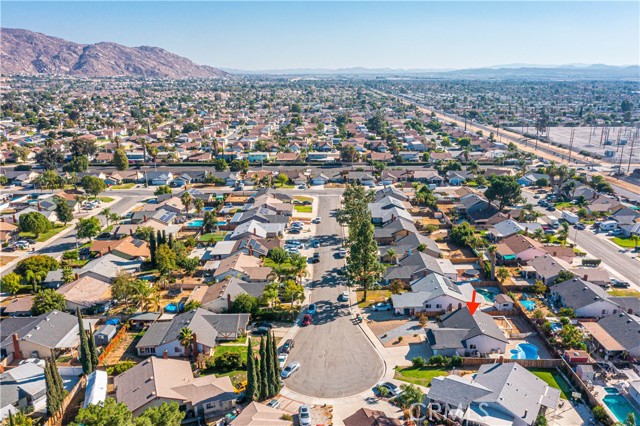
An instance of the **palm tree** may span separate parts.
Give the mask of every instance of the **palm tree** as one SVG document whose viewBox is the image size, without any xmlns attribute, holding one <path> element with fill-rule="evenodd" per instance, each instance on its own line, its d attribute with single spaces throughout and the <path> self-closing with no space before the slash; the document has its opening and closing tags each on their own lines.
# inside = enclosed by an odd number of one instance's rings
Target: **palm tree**
<svg viewBox="0 0 640 426">
<path fill-rule="evenodd" d="M 387 250 L 387 254 L 391 260 L 391 261 L 394 265 L 396 263 L 397 255 L 395 250 L 391 248 Z"/>
<path fill-rule="evenodd" d="M 540 228 L 539 228 L 534 231 L 533 236 L 536 240 L 541 241 L 544 236 L 544 231 Z"/>
<path fill-rule="evenodd" d="M 202 211 L 204 207 L 204 200 L 197 198 L 194 203 L 194 207 L 197 214 L 200 214 Z"/>
<path fill-rule="evenodd" d="M 111 217 L 111 210 L 110 208 L 106 208 L 101 211 L 101 213 L 104 217 L 105 216 L 107 227 L 109 226 L 109 222 Z"/>
<path fill-rule="evenodd" d="M 188 192 L 185 191 L 180 197 L 181 200 L 185 207 L 185 211 L 188 213 L 190 205 L 193 199 L 192 195 Z"/>
<path fill-rule="evenodd" d="M 491 275 L 490 277 L 492 281 L 495 280 L 495 276 L 496 256 L 497 246 L 493 245 L 491 245 L 487 248 L 487 252 L 489 256 L 491 263 Z"/>
<path fill-rule="evenodd" d="M 308 274 L 307 269 L 307 257 L 300 255 L 292 255 L 289 261 L 292 272 L 295 276 L 301 280 L 305 276 Z"/>
<path fill-rule="evenodd" d="M 193 339 L 193 331 L 187 327 L 183 327 L 180 331 L 179 333 L 179 337 L 180 343 L 185 349 L 185 353 L 189 357 L 191 354 L 191 346 Z"/>
<path fill-rule="evenodd" d="M 389 394 L 389 389 L 386 387 L 381 385 L 377 385 L 376 387 L 376 391 L 378 394 L 380 399 L 387 397 Z"/>
</svg>

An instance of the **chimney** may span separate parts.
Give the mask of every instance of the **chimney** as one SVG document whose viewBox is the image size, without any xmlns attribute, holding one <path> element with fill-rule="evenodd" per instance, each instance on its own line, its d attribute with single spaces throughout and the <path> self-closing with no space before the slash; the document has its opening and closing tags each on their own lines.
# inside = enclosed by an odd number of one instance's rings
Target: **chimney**
<svg viewBox="0 0 640 426">
<path fill-rule="evenodd" d="M 557 252 L 555 251 L 553 251 L 553 256 L 556 257 L 557 256 Z"/>
<path fill-rule="evenodd" d="M 12 215 L 13 223 L 14 224 L 17 222 L 15 214 Z"/>
<path fill-rule="evenodd" d="M 38 211 L 41 211 L 41 205 L 39 201 L 37 204 Z"/>
<path fill-rule="evenodd" d="M 249 246 L 248 251 L 248 253 L 251 257 L 253 254 L 253 250 L 252 246 Z"/>
<path fill-rule="evenodd" d="M 257 230 L 256 232 L 256 227 L 254 227 L 253 230 L 253 234 L 255 237 Z"/>
<path fill-rule="evenodd" d="M 144 220 L 142 221 L 145 222 L 147 221 L 147 217 L 145 214 L 143 217 Z"/>
<path fill-rule="evenodd" d="M 12 335 L 13 344 L 14 354 L 13 356 L 14 360 L 18 360 L 22 359 L 22 354 L 20 350 L 20 347 L 17 332 Z"/>
<path fill-rule="evenodd" d="M 586 273 L 583 277 L 583 280 L 588 281 L 588 276 Z"/>
<path fill-rule="evenodd" d="M 75 274 L 75 279 L 78 280 L 80 278 L 78 273 Z"/>
<path fill-rule="evenodd" d="M 198 355 L 198 345 L 197 334 L 195 333 L 193 333 L 193 340 L 192 338 L 193 346 L 193 357 L 197 357 Z"/>
<path fill-rule="evenodd" d="M 230 311 L 232 306 L 231 296 L 230 294 L 227 294 L 227 306 Z"/>
<path fill-rule="evenodd" d="M 108 251 L 111 255 L 112 252 L 112 250 L 111 246 L 108 246 Z"/>
<path fill-rule="evenodd" d="M 163 356 L 163 359 L 168 359 L 168 352 L 169 351 L 165 350 L 163 352 L 162 358 Z"/>
<path fill-rule="evenodd" d="M 129 232 L 130 236 L 133 236 L 133 230 L 131 229 L 129 229 Z"/>
</svg>

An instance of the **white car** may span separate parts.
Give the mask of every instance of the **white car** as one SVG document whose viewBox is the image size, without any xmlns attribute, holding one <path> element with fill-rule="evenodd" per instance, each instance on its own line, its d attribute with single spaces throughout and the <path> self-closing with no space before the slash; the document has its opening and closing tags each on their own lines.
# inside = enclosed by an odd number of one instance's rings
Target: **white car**
<svg viewBox="0 0 640 426">
<path fill-rule="evenodd" d="M 391 304 L 382 302 L 381 302 L 373 305 L 372 308 L 375 311 L 390 311 L 392 308 Z"/>
<path fill-rule="evenodd" d="M 298 362 L 293 362 L 288 365 L 282 370 L 281 375 L 282 378 L 287 378 L 289 377 L 300 368 L 300 363 Z"/>
<path fill-rule="evenodd" d="M 338 252 L 339 257 L 342 258 L 346 257 L 347 253 L 347 250 L 344 248 L 340 248 Z"/>
<path fill-rule="evenodd" d="M 29 363 L 31 363 L 43 368 L 45 367 L 45 360 L 40 359 L 36 358 L 30 358 L 20 361 L 19 365 L 23 365 Z"/>
<path fill-rule="evenodd" d="M 311 418 L 309 408 L 305 405 L 301 405 L 299 408 L 299 422 L 301 426 L 309 426 L 311 423 Z"/>
<path fill-rule="evenodd" d="M 281 369 L 284 368 L 285 364 L 287 360 L 288 356 L 287 354 L 281 354 L 278 356 L 278 360 L 279 366 Z"/>
<path fill-rule="evenodd" d="M 345 291 L 341 293 L 340 298 L 343 301 L 348 301 L 349 299 L 349 292 L 347 291 Z"/>
<path fill-rule="evenodd" d="M 321 222 L 321 217 L 316 217 L 313 222 L 317 224 L 320 224 Z"/>
</svg>

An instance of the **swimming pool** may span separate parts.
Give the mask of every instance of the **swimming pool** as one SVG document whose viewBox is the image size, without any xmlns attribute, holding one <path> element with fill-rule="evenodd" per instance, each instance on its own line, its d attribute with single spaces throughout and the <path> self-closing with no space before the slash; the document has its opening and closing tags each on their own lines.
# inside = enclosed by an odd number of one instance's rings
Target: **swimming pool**
<svg viewBox="0 0 640 426">
<path fill-rule="evenodd" d="M 531 311 L 535 309 L 536 305 L 534 301 L 530 300 L 520 300 L 521 304 L 529 311 Z"/>
<path fill-rule="evenodd" d="M 640 415 L 622 395 L 617 394 L 615 395 L 606 395 L 603 400 L 605 404 L 614 415 L 619 422 L 624 423 L 626 420 L 629 413 L 634 413 L 636 420 L 636 425 L 640 426 Z"/>
<path fill-rule="evenodd" d="M 200 219 L 196 219 L 191 221 L 186 224 L 187 227 L 201 227 L 203 226 L 204 220 Z"/>
<path fill-rule="evenodd" d="M 218 221 L 217 224 L 219 226 L 225 226 L 227 225 L 227 221 Z"/>
<path fill-rule="evenodd" d="M 614 387 L 605 387 L 604 389 L 608 395 L 619 395 L 620 393 L 618 389 Z"/>
<path fill-rule="evenodd" d="M 213 211 L 214 209 L 214 207 L 205 207 L 204 206 L 203 211 Z"/>
<path fill-rule="evenodd" d="M 516 349 L 513 349 L 510 351 L 512 355 L 510 359 L 540 359 L 538 352 L 538 348 L 534 344 L 526 343 L 522 343 L 517 345 Z"/>
<path fill-rule="evenodd" d="M 498 293 L 498 291 L 494 291 L 493 289 L 485 288 L 478 288 L 477 287 L 476 292 L 480 294 L 489 302 L 493 303 Z"/>
<path fill-rule="evenodd" d="M 553 332 L 559 331 L 562 330 L 563 327 L 561 323 L 557 322 L 553 322 L 552 324 L 551 322 L 551 328 Z"/>
</svg>

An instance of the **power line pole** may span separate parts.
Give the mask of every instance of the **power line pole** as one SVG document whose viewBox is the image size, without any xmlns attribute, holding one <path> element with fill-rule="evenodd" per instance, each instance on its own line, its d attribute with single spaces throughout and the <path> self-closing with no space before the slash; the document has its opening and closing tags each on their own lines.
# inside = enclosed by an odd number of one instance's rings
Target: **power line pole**
<svg viewBox="0 0 640 426">
<path fill-rule="evenodd" d="M 573 145 L 574 141 L 575 132 L 575 128 L 572 128 L 571 131 L 570 135 L 569 150 L 568 163 L 570 164 L 571 162 Z"/>
</svg>

